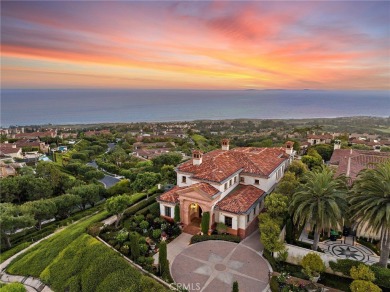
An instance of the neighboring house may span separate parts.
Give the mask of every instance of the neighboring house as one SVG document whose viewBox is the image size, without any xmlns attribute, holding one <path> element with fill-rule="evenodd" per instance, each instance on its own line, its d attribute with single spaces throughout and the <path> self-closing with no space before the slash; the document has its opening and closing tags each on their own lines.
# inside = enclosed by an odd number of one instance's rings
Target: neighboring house
<svg viewBox="0 0 390 292">
<path fill-rule="evenodd" d="M 319 135 L 311 134 L 312 135 L 308 135 L 307 140 L 308 143 L 310 143 L 310 145 L 325 144 L 330 144 L 332 139 L 333 139 L 333 136 L 329 134 L 323 134 Z"/>
<path fill-rule="evenodd" d="M 48 130 L 50 131 L 41 132 L 23 133 L 19 133 L 14 135 L 13 138 L 20 139 L 37 139 L 45 137 L 49 137 L 53 138 L 57 136 L 57 130 Z"/>
<path fill-rule="evenodd" d="M 17 173 L 15 169 L 15 168 L 10 165 L 1 165 L 0 168 L 0 178 L 2 178 L 10 176 L 15 176 Z"/>
<path fill-rule="evenodd" d="M 160 196 L 157 200 L 160 204 L 161 215 L 167 219 L 174 219 L 175 205 L 180 204 L 180 217 L 184 226 L 192 226 L 199 227 L 203 212 L 210 212 L 210 228 L 214 228 L 217 223 L 224 223 L 228 228 L 228 232 L 244 238 L 258 228 L 258 222 L 257 217 L 264 205 L 264 197 L 273 190 L 276 184 L 284 176 L 284 171 L 294 157 L 293 142 L 287 142 L 285 147 L 261 148 L 245 147 L 229 150 L 229 140 L 223 139 L 221 150 L 215 150 L 204 154 L 200 151 L 193 151 L 192 159 L 181 164 L 176 168 L 177 176 L 177 186 Z"/>
<path fill-rule="evenodd" d="M 22 152 L 22 148 L 18 147 L 14 144 L 13 144 L 4 143 L 0 144 L 0 156 L 3 156 L 15 158 L 23 158 Z"/>
<path fill-rule="evenodd" d="M 338 149 L 339 144 L 335 144 L 335 149 L 333 153 L 329 162 L 330 166 L 336 167 L 336 176 L 345 175 L 349 178 L 351 183 L 356 179 L 360 171 L 364 169 L 370 168 L 374 168 L 376 163 L 381 163 L 385 161 L 390 159 L 390 152 L 385 152 L 366 150 L 344 149 Z"/>
</svg>

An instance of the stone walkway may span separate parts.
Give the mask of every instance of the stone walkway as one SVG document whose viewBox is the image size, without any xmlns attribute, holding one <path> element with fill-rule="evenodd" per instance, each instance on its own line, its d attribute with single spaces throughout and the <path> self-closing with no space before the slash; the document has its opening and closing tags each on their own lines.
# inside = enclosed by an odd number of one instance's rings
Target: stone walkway
<svg viewBox="0 0 390 292">
<path fill-rule="evenodd" d="M 326 240 L 322 242 L 319 242 L 318 246 L 325 252 L 323 253 L 342 259 L 349 259 L 364 262 L 362 263 L 373 264 L 379 262 L 379 256 L 375 254 L 372 250 L 356 242 L 353 236 L 347 236 L 349 237 L 344 237 L 335 241 Z M 313 240 L 308 238 L 307 228 L 304 228 L 300 236 L 299 241 L 305 242 L 309 244 L 313 244 Z"/>
<path fill-rule="evenodd" d="M 268 291 L 269 273 L 271 270 L 269 264 L 262 256 L 263 248 L 259 240 L 259 233 L 255 232 L 239 244 L 225 241 L 214 241 L 216 240 L 202 242 L 188 246 L 174 258 L 171 267 L 171 274 L 176 283 L 189 291 L 205 291 L 220 292 L 231 291 L 232 287 L 234 281 L 238 281 L 240 292 L 264 291 Z"/>
</svg>

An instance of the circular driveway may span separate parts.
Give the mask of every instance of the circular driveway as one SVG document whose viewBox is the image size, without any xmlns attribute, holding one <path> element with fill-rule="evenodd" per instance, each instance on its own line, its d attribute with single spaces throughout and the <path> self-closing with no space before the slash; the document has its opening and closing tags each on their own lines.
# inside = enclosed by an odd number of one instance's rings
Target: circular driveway
<svg viewBox="0 0 390 292">
<path fill-rule="evenodd" d="M 248 292 L 261 291 L 265 290 L 268 284 L 268 275 L 269 271 L 268 264 L 264 258 L 251 248 L 242 244 L 222 241 L 207 241 L 191 245 L 176 256 L 171 266 L 171 273 L 173 278 L 176 283 L 189 291 L 231 292 L 234 280 L 238 282 L 240 292 Z"/>
</svg>

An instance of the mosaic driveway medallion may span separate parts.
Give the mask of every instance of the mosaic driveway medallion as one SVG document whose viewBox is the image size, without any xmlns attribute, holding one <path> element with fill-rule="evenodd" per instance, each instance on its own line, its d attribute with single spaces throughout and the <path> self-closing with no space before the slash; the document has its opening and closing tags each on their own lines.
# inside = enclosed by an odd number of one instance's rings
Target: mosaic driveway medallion
<svg viewBox="0 0 390 292">
<path fill-rule="evenodd" d="M 171 268 L 171 273 L 174 280 L 189 291 L 209 291 L 218 292 L 231 291 L 234 280 L 239 282 L 239 290 L 243 292 L 261 291 L 265 290 L 268 284 L 268 276 L 269 270 L 267 262 L 257 253 L 253 250 L 241 244 L 221 241 L 207 241 L 191 245 L 180 253 L 173 262 Z"/>
</svg>

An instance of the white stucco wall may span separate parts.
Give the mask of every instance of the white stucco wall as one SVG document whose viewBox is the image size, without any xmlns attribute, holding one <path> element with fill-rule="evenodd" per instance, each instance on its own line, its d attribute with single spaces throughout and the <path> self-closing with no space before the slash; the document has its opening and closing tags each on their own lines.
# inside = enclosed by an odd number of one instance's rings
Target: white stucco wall
<svg viewBox="0 0 390 292">
<path fill-rule="evenodd" d="M 219 215 L 219 219 L 218 222 L 223 223 L 225 223 L 225 216 L 227 217 L 231 217 L 232 219 L 232 229 L 237 230 L 238 228 L 239 221 L 238 217 L 240 216 L 232 214 L 223 212 L 218 212 L 219 214 L 216 213 L 216 216 Z"/>
<path fill-rule="evenodd" d="M 160 205 L 160 215 L 166 216 L 169 217 L 165 214 L 165 207 L 167 207 L 171 208 L 171 216 L 169 216 L 170 218 L 174 218 L 175 209 L 173 205 L 162 203 L 158 204 Z"/>
</svg>

